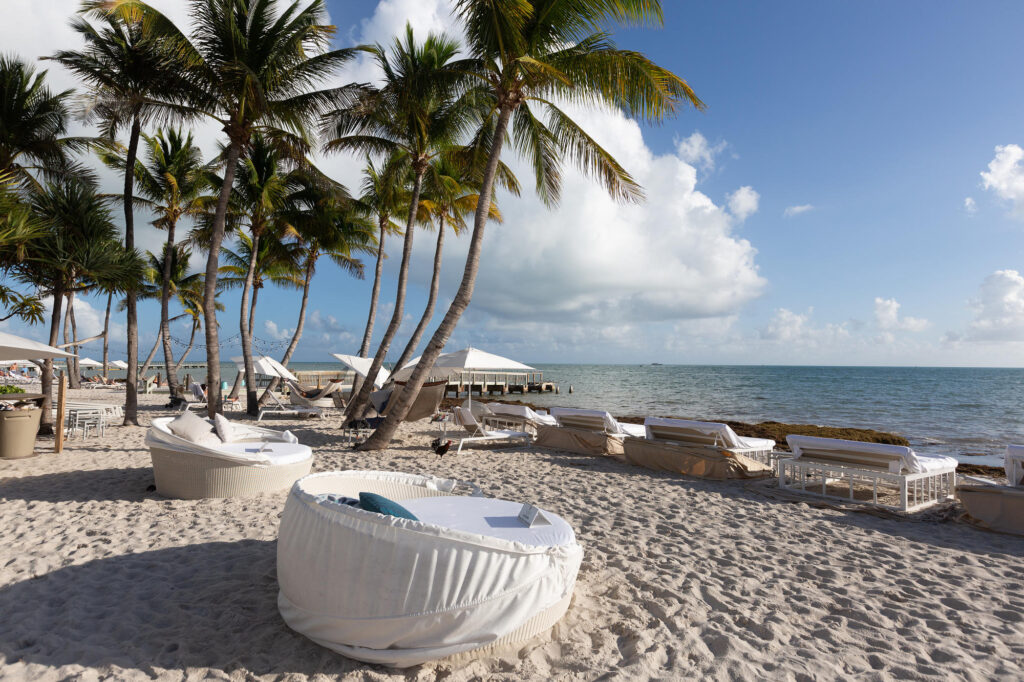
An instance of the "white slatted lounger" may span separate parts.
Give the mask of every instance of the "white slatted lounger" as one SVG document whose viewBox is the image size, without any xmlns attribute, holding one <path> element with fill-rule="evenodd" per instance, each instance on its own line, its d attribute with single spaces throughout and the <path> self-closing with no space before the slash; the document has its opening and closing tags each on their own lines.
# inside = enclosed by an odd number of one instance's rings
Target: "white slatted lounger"
<svg viewBox="0 0 1024 682">
<path fill-rule="evenodd" d="M 495 443 L 505 441 L 510 443 L 520 441 L 527 444 L 532 440 L 532 436 L 526 431 L 487 428 L 485 424 L 477 421 L 470 410 L 462 407 L 456 407 L 454 411 L 454 420 L 455 424 L 463 426 L 471 435 L 460 440 L 457 451 L 458 455 L 466 443 Z"/>
<path fill-rule="evenodd" d="M 261 409 L 256 421 L 262 421 L 265 415 L 292 416 L 317 416 L 322 420 L 324 417 L 323 413 L 319 408 L 313 407 L 306 407 L 290 405 L 286 405 L 272 392 L 268 392 L 271 401 L 275 405 Z"/>
<path fill-rule="evenodd" d="M 918 455 L 910 447 L 805 436 L 789 435 L 787 440 L 794 457 L 780 459 L 778 469 L 779 487 L 819 496 L 864 503 L 905 512 L 913 512 L 952 498 L 955 490 L 957 461 L 950 457 Z M 899 504 L 884 504 L 878 500 L 880 485 L 895 489 L 899 495 Z M 870 502 L 854 498 L 856 484 L 872 487 L 872 498 Z M 827 488 L 845 480 L 846 494 L 830 493 Z"/>
</svg>

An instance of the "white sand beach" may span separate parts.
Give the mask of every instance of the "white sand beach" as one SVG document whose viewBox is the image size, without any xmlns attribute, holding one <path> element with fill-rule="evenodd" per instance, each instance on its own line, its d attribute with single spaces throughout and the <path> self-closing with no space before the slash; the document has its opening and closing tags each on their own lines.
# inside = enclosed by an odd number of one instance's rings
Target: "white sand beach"
<svg viewBox="0 0 1024 682">
<path fill-rule="evenodd" d="M 584 457 L 537 449 L 473 449 L 439 458 L 425 446 L 436 430 L 425 422 L 404 429 L 389 451 L 355 454 L 340 443 L 337 417 L 321 421 L 266 420 L 265 425 L 289 429 L 315 451 L 314 470 L 385 468 L 475 481 L 488 496 L 533 502 L 569 520 L 586 552 L 570 611 L 552 632 L 515 653 L 456 664 L 441 662 L 401 671 L 354 662 L 316 645 L 286 628 L 276 608 L 275 539 L 286 492 L 247 499 L 185 501 L 164 499 L 147 490 L 152 478 L 144 428 L 110 428 L 103 439 L 73 440 L 59 456 L 40 438 L 38 458 L 0 462 L 0 680 L 124 679 L 188 680 L 593 679 L 1023 679 L 1024 671 L 1024 539 L 988 533 L 960 523 L 911 521 L 785 502 L 760 495 L 751 484 L 708 482 L 640 469 L 609 458 Z M 150 395 L 141 414 L 144 420 L 167 413 L 158 407 L 167 396 Z M 76 391 L 74 398 L 121 400 L 123 395 Z"/>
</svg>

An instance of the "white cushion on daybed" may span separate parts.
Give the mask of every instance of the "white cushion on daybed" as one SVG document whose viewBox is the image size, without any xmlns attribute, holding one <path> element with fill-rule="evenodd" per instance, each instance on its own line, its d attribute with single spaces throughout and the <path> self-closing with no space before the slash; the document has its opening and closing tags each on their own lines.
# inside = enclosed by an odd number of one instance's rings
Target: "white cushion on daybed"
<svg viewBox="0 0 1024 682">
<path fill-rule="evenodd" d="M 203 445 L 219 444 L 221 440 L 212 425 L 206 420 L 187 410 L 179 416 L 167 422 L 167 430 L 176 436 L 192 443 Z"/>
<path fill-rule="evenodd" d="M 900 458 L 902 469 L 910 473 L 923 473 L 955 468 L 959 462 L 951 457 L 932 455 L 919 455 L 910 447 L 896 445 L 855 441 L 808 436 L 788 435 L 787 441 L 793 453 L 793 459 L 800 459 L 803 448 L 827 449 L 832 448 L 846 448 L 863 452 L 881 454 Z"/>
<path fill-rule="evenodd" d="M 534 546 L 551 547 L 575 543 L 575 535 L 570 525 L 562 518 L 550 512 L 543 512 L 550 524 L 527 527 L 517 518 L 523 503 L 490 498 L 453 496 L 449 497 L 426 497 L 404 501 L 400 503 L 422 522 L 461 531 Z"/>
<path fill-rule="evenodd" d="M 293 463 L 312 457 L 312 450 L 307 446 L 299 444 L 294 435 L 287 431 L 281 432 L 236 423 L 232 425 L 235 442 L 223 443 L 214 433 L 212 442 L 195 443 L 175 434 L 169 429 L 172 418 L 158 418 L 153 421 L 144 441 L 148 448 L 155 447 L 166 451 L 202 455 L 241 463 L 265 466 Z M 212 430 L 214 426 L 207 420 L 192 414 L 194 418 Z"/>
<path fill-rule="evenodd" d="M 776 442 L 771 439 L 739 436 L 726 424 L 668 418 L 646 417 L 644 425 L 645 434 L 641 436 L 650 439 L 655 439 L 648 427 L 655 426 L 676 427 L 695 430 L 711 436 L 716 436 L 721 439 L 722 446 L 731 448 L 770 449 L 774 448 Z"/>
</svg>

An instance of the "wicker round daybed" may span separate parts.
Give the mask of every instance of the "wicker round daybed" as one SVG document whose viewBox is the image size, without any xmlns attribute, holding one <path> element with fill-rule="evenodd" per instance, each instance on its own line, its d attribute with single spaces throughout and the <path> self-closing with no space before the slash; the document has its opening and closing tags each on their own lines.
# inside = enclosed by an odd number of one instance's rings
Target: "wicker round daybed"
<svg viewBox="0 0 1024 682">
<path fill-rule="evenodd" d="M 282 518 L 278 544 L 279 610 L 289 626 L 317 643 L 354 659 L 402 668 L 441 658 L 473 656 L 519 645 L 552 627 L 567 611 L 583 553 L 570 525 L 558 516 L 544 511 L 551 523 L 530 528 L 515 518 L 522 503 L 459 494 L 456 481 L 394 472 L 348 471 L 313 474 L 298 480 L 291 490 Z M 353 497 L 370 492 L 398 502 L 417 517 L 416 521 L 380 514 L 326 499 L 328 494 Z"/>
<path fill-rule="evenodd" d="M 150 449 L 157 493 L 166 497 L 185 499 L 242 497 L 287 489 L 298 479 L 309 473 L 313 460 L 312 449 L 300 443 L 290 433 L 233 423 L 234 438 L 228 443 L 199 444 L 175 435 L 167 426 L 174 418 L 159 418 L 153 420 L 145 442 Z"/>
</svg>

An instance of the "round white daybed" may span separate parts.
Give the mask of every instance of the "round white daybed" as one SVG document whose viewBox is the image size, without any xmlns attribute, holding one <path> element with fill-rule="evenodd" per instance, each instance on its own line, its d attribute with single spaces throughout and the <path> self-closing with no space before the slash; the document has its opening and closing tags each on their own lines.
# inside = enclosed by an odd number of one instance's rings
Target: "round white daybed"
<svg viewBox="0 0 1024 682">
<path fill-rule="evenodd" d="M 552 627 L 567 611 L 583 553 L 568 522 L 546 511 L 550 524 L 528 528 L 516 518 L 523 504 L 475 496 L 455 495 L 456 481 L 392 472 L 347 471 L 313 474 L 298 480 L 292 488 L 282 518 L 278 544 L 279 609 L 288 626 L 319 644 L 357 660 L 406 668 L 431 660 L 516 646 Z M 327 494 L 358 498 L 360 492 L 372 492 L 398 502 L 420 520 L 414 521 L 381 514 L 327 500 Z"/>
<path fill-rule="evenodd" d="M 281 432 L 232 422 L 233 437 L 231 442 L 197 443 L 175 435 L 167 426 L 174 418 L 155 418 L 144 442 L 150 449 L 157 493 L 166 497 L 185 499 L 241 497 L 286 489 L 311 470 L 313 459 L 312 451 L 308 446 L 300 444 L 290 432 Z"/>
</svg>

